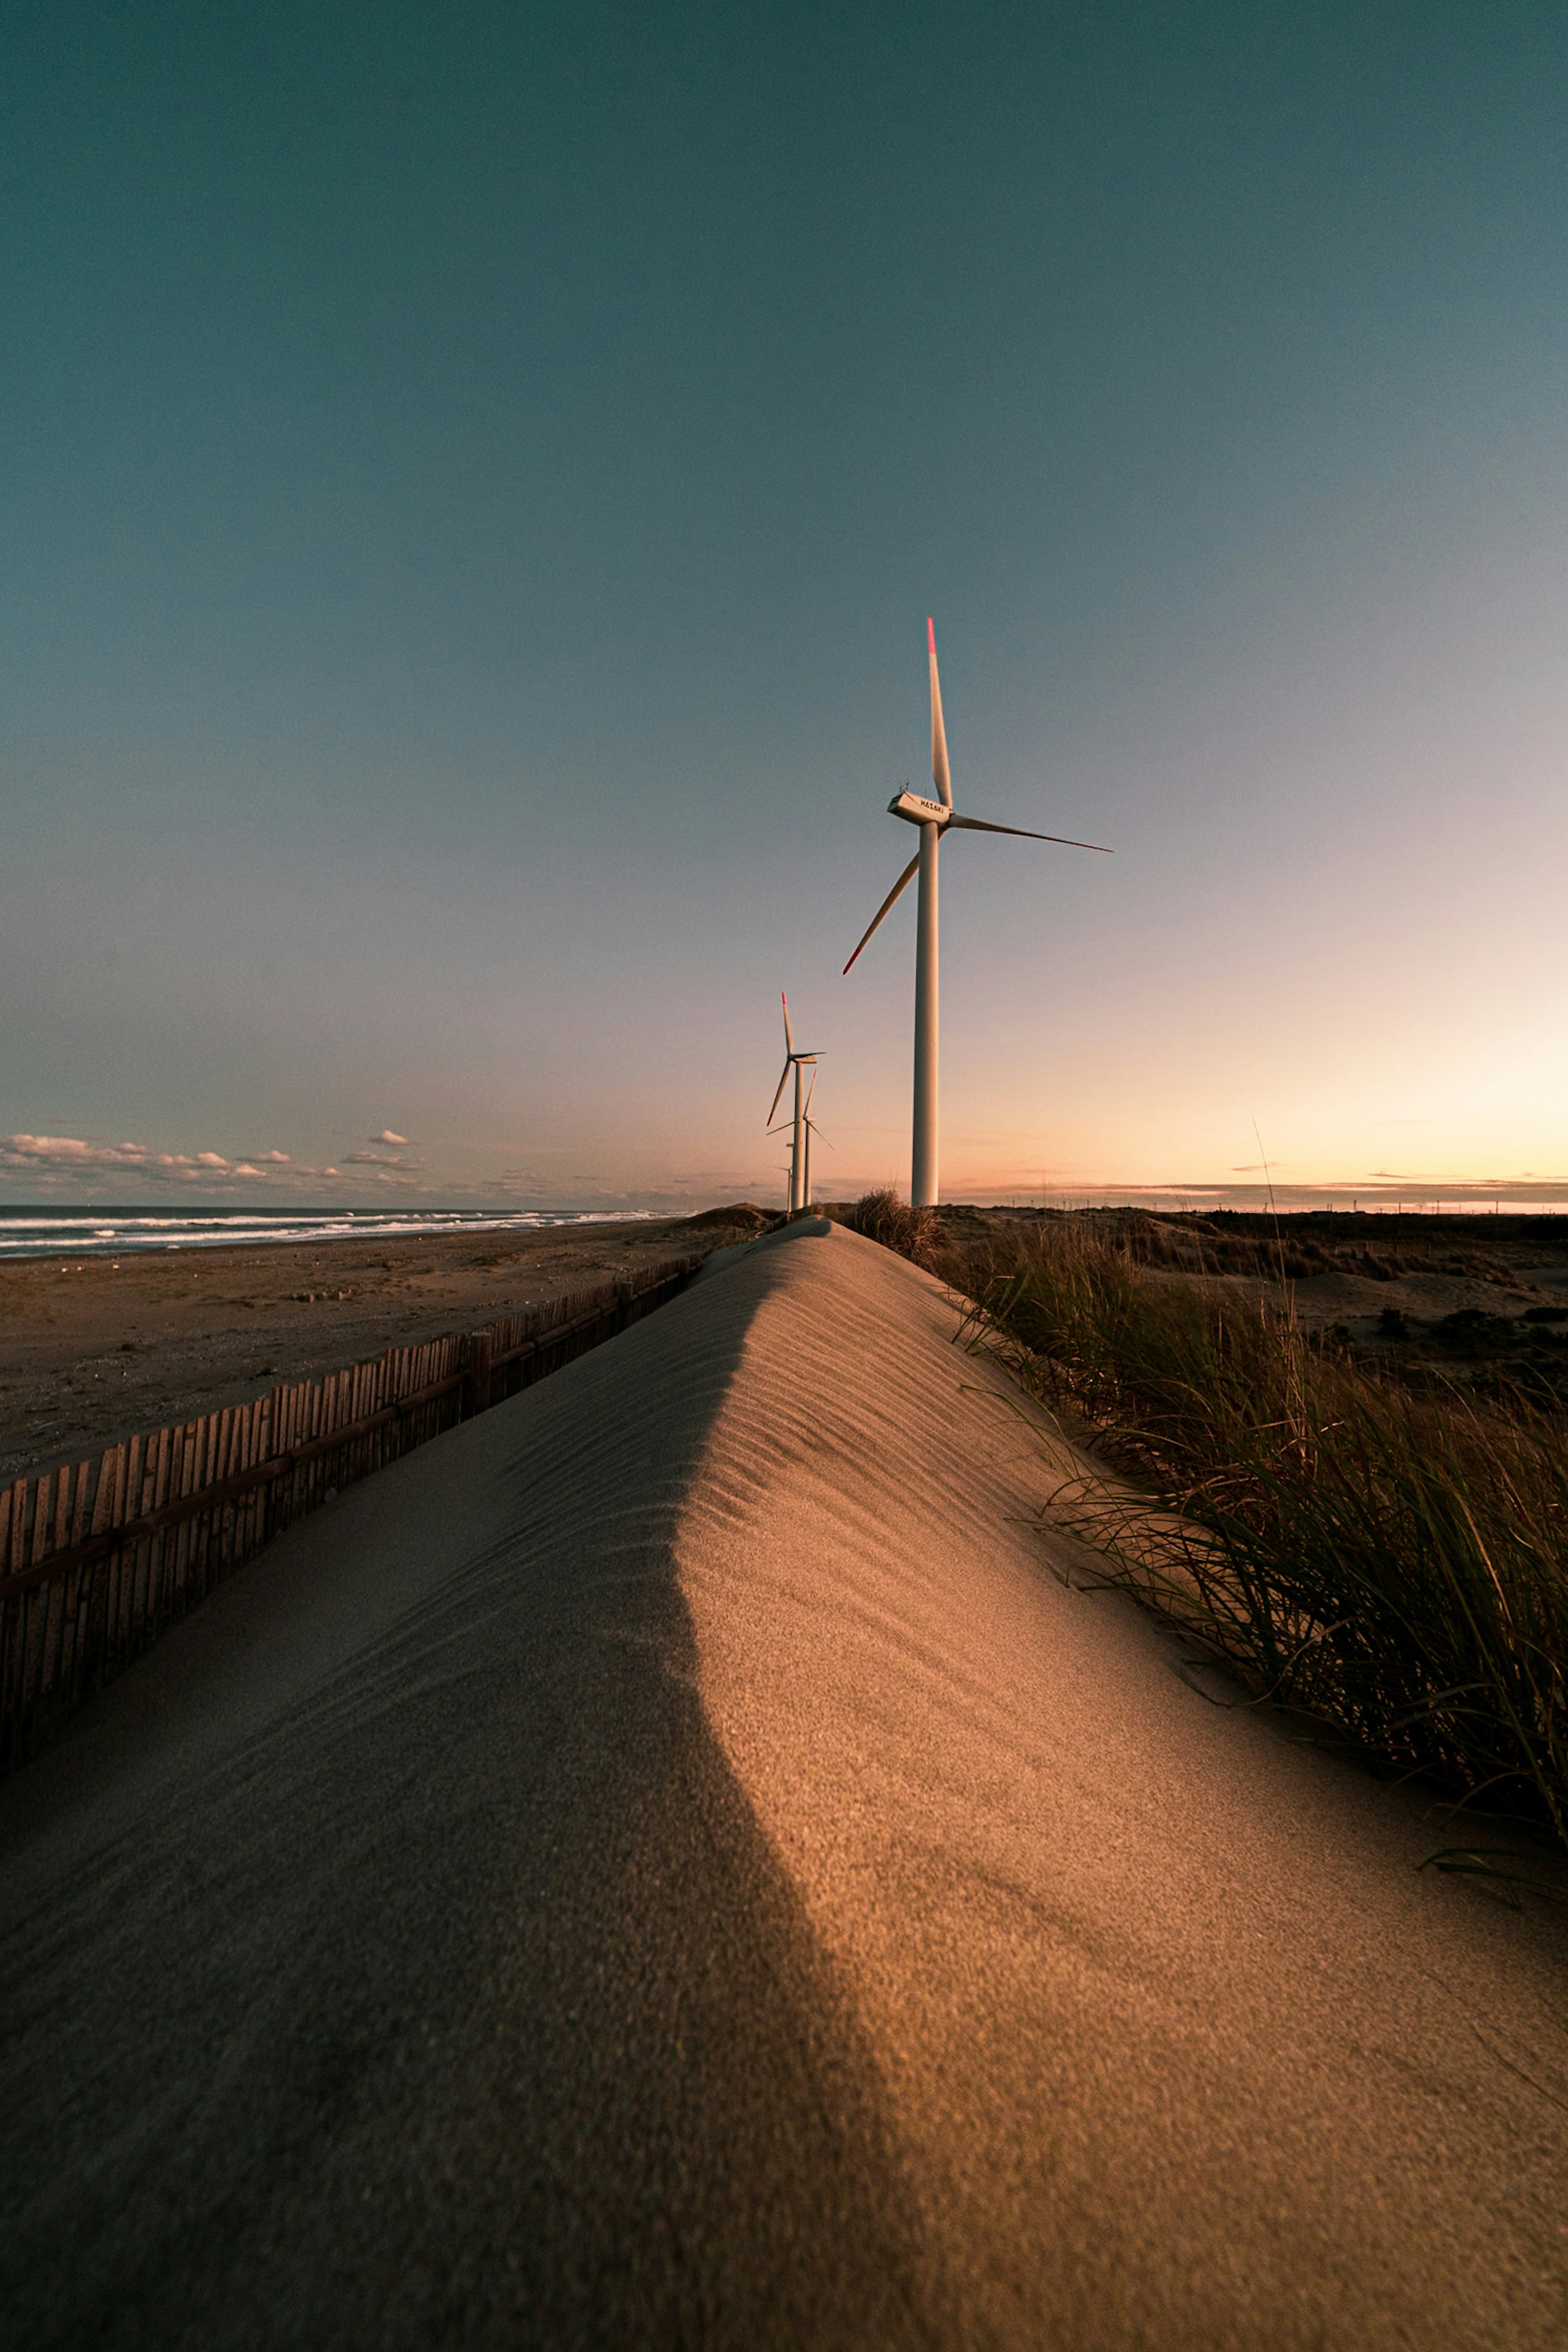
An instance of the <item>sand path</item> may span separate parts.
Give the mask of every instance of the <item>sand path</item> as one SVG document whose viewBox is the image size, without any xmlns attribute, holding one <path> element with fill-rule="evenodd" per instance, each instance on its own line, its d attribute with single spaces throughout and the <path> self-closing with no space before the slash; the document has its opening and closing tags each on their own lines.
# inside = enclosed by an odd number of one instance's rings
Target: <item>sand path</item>
<svg viewBox="0 0 1568 2352">
<path fill-rule="evenodd" d="M 1071 1547 L 1027 1525 L 1051 1471 L 991 1373 L 952 1348 L 953 1311 L 913 1269 L 842 1231 L 799 1226 L 734 1256 L 649 1322 L 347 1495 L 238 1576 L 0 1794 L 0 1997 L 9 2026 L 0 2083 L 0 2304 L 14 2347 L 519 2346 L 1229 2347 L 1547 2347 L 1568 2340 L 1568 1978 L 1555 1926 L 1412 1868 L 1438 1838 L 1414 1802 L 1178 1682 L 1167 1643 L 1117 1598 L 1067 1591 L 1046 1570 Z"/>
</svg>

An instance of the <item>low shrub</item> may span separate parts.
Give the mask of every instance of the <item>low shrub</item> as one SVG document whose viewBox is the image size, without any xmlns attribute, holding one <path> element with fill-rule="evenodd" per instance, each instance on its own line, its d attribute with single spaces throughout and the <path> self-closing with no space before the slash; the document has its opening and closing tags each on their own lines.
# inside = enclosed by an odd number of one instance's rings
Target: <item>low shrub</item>
<svg viewBox="0 0 1568 2352">
<path fill-rule="evenodd" d="M 1455 1355 L 1472 1358 L 1496 1353 L 1517 1343 L 1519 1335 L 1511 1319 L 1491 1316 L 1478 1308 L 1463 1308 L 1446 1315 L 1433 1327 L 1433 1337 L 1438 1346 Z"/>
</svg>

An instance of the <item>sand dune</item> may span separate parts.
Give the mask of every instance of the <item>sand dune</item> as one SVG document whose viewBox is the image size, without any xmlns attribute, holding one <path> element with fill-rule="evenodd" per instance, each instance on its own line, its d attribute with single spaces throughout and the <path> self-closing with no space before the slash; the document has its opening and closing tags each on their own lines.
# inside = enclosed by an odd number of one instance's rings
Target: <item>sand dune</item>
<svg viewBox="0 0 1568 2352">
<path fill-rule="evenodd" d="M 1440 1838 L 1416 1806 L 1250 1715 L 1212 1707 L 1170 1673 L 1171 1646 L 1115 1597 L 1067 1591 L 1049 1571 L 1072 1547 L 1029 1524 L 1052 1471 L 994 1374 L 952 1348 L 953 1312 L 925 1276 L 843 1231 L 802 1225 L 735 1254 L 660 1316 L 343 1497 L 251 1566 L 0 1794 L 4 2309 L 15 2346 L 556 2346 L 1187 2347 L 1550 2347 L 1568 2336 L 1568 2001 L 1556 1927 L 1412 1867 Z"/>
</svg>

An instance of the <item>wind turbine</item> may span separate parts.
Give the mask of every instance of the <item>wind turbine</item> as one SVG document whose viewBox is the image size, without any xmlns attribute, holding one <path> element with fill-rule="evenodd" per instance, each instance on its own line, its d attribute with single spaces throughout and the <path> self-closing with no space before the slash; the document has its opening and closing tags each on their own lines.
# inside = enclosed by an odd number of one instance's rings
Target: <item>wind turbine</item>
<svg viewBox="0 0 1568 2352">
<path fill-rule="evenodd" d="M 938 850 L 942 834 L 952 829 L 1018 835 L 1112 855 L 1102 846 L 960 815 L 954 811 L 933 622 L 927 618 L 933 779 L 939 797 L 935 800 L 904 790 L 888 803 L 888 812 L 919 827 L 919 849 L 897 880 L 843 969 L 847 972 L 918 871 L 914 1074 L 912 1203 L 935 1206 L 938 1199 L 937 1158 L 938 1050 Z"/>
<path fill-rule="evenodd" d="M 804 1168 L 803 1138 L 804 1134 L 805 1103 L 803 1097 L 802 1071 L 806 1067 L 815 1068 L 817 1054 L 794 1048 L 786 996 L 781 992 L 786 1047 L 784 1068 L 765 1125 L 768 1129 L 793 1067 L 794 1078 L 793 1139 L 789 1204 L 791 1214 L 805 1204 L 800 1196 Z"/>
<path fill-rule="evenodd" d="M 800 1205 L 809 1209 L 811 1204 L 811 1179 L 810 1175 L 811 1139 L 813 1135 L 822 1136 L 823 1141 L 828 1140 L 819 1125 L 810 1114 L 817 1071 L 813 1065 L 811 1077 L 807 1088 L 802 1120 L 803 1137 L 803 1167 L 800 1189 Z M 770 1135 L 786 1132 L 785 1128 L 768 1129 Z"/>
<path fill-rule="evenodd" d="M 812 1202 L 810 1164 L 812 1138 L 822 1134 L 820 1125 L 810 1116 L 810 1101 L 814 1085 L 815 1072 L 808 1090 L 804 1123 L 804 1156 L 803 1206 L 810 1208 Z"/>
</svg>

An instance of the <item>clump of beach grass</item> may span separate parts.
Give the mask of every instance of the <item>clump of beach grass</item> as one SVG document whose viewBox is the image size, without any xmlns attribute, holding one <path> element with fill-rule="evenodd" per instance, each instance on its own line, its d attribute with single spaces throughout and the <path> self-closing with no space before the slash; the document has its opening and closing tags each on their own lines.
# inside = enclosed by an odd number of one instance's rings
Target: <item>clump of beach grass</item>
<svg viewBox="0 0 1568 2352">
<path fill-rule="evenodd" d="M 1418 1394 L 1335 1349 L 1314 1344 L 1283 1303 L 1228 1298 L 1217 1286 L 1145 1269 L 1112 1242 L 1061 1222 L 988 1246 L 962 1277 L 974 1304 L 970 1334 L 1043 1402 L 1074 1409 L 1096 1432 L 1097 1449 L 1133 1477 L 1137 1499 L 1112 1506 L 1081 1487 L 1076 1517 L 1110 1575 L 1236 1671 L 1256 1699 L 1301 1710 L 1401 1769 L 1435 1776 L 1461 1804 L 1524 1821 L 1568 1850 L 1568 1443 L 1559 1423 L 1521 1396 L 1487 1402 L 1439 1383 Z M 1435 1860 L 1507 1877 L 1490 1849 L 1455 1849 Z"/>
<path fill-rule="evenodd" d="M 886 1188 L 863 1194 L 842 1218 L 850 1228 L 922 1265 L 930 1265 L 943 1250 L 945 1237 L 936 1210 L 929 1207 L 917 1207 L 908 1202 L 894 1189 Z"/>
</svg>

